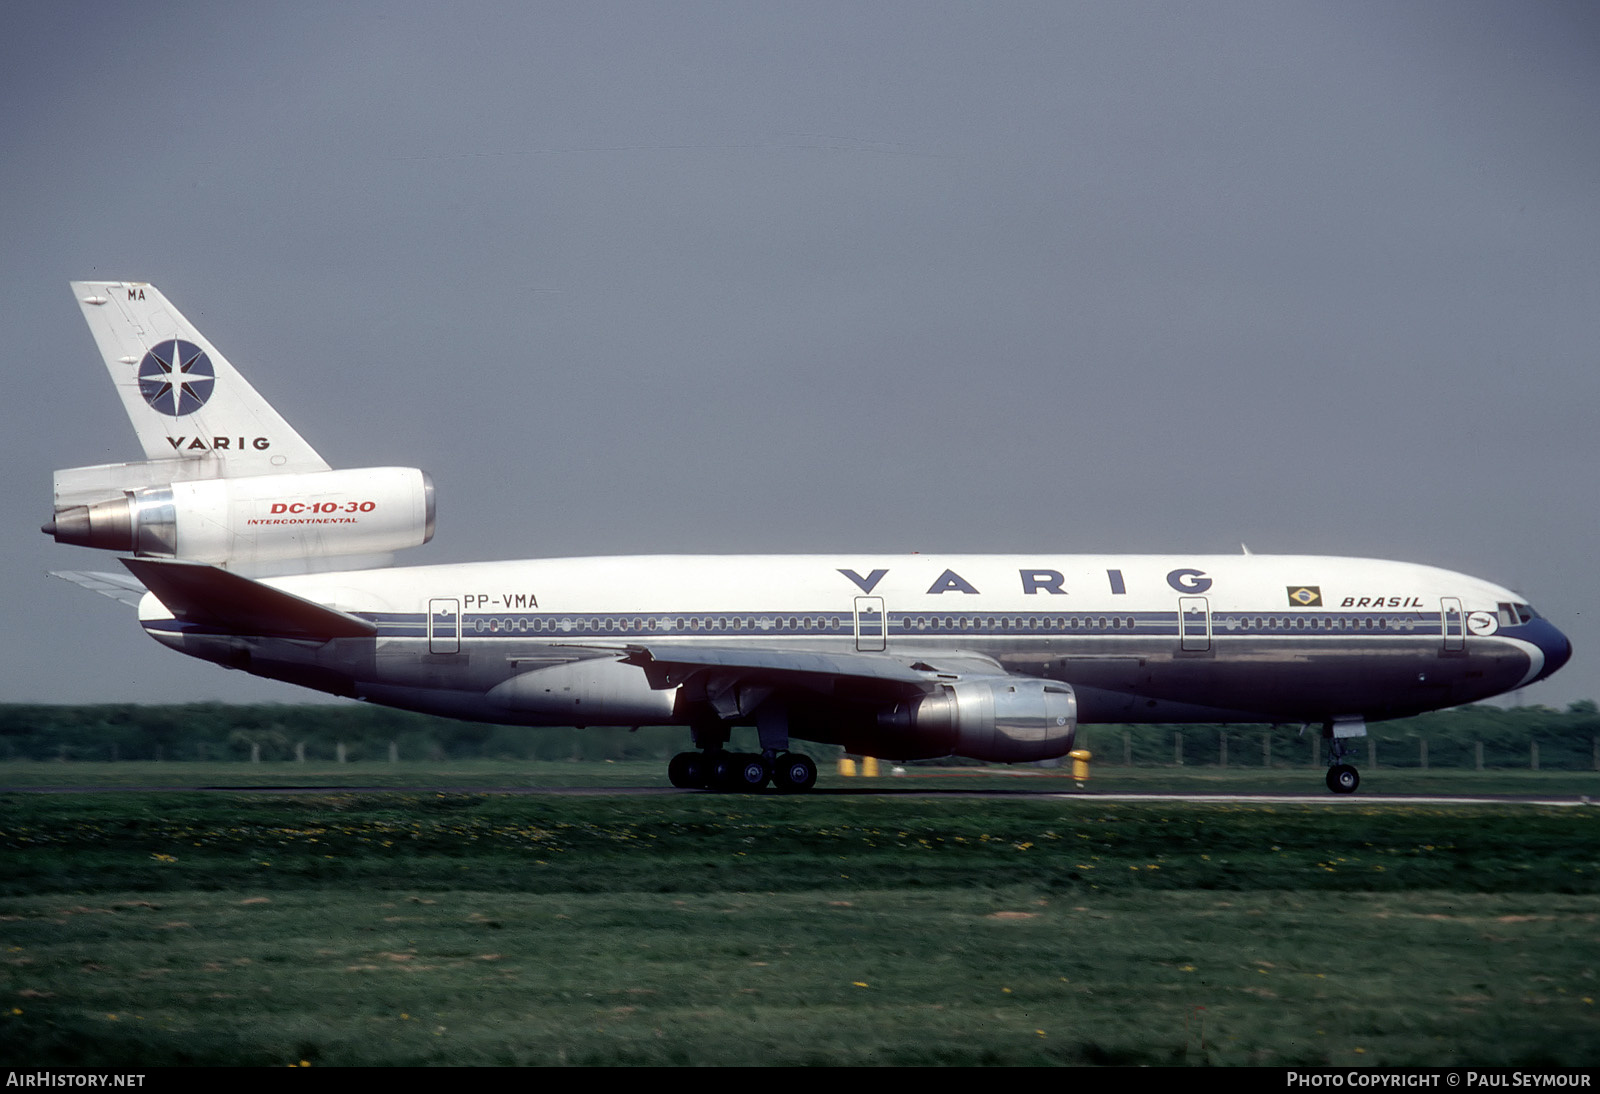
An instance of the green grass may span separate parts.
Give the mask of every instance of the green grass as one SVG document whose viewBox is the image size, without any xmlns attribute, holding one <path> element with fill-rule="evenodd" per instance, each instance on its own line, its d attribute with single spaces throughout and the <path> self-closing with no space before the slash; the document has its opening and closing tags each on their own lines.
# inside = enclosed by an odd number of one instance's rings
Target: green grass
<svg viewBox="0 0 1600 1094">
<path fill-rule="evenodd" d="M 1131 893 L 1067 896 L 1010 888 L 929 892 L 853 889 L 847 893 L 533 894 L 511 892 L 184 894 L 71 902 L 38 897 L 14 903 L 7 985 L 28 984 L 0 1029 L 14 1066 L 134 1067 L 176 1063 L 311 1064 L 909 1064 L 1172 1063 L 1257 1064 L 1592 1063 L 1596 1046 L 1592 943 L 1593 899 L 1496 896 L 1464 901 L 1436 894 Z"/>
<path fill-rule="evenodd" d="M 478 793 L 241 796 L 178 792 L 0 796 L 0 1049 L 13 1066 L 146 1067 L 167 1064 L 1016 1064 L 1081 1063 L 1590 1065 L 1600 1051 L 1600 843 L 1593 809 L 1405 806 L 1370 804 L 1172 805 L 1045 797 L 516 796 Z"/>
</svg>

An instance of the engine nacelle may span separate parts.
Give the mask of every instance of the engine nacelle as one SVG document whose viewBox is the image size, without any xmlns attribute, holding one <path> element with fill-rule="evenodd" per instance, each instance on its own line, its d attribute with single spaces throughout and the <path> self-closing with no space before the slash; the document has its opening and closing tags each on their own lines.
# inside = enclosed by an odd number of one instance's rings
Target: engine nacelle
<svg viewBox="0 0 1600 1094">
<path fill-rule="evenodd" d="M 878 717 L 880 745 L 886 755 L 905 758 L 957 755 L 988 761 L 1023 762 L 1055 758 L 1066 755 L 1073 747 L 1077 721 L 1076 695 L 1069 684 L 1019 676 L 960 680 L 897 707 Z"/>
<path fill-rule="evenodd" d="M 428 543 L 434 532 L 435 506 L 432 482 L 424 472 L 410 468 L 371 468 L 232 478 L 198 479 L 125 490 L 120 497 L 60 508 L 42 530 L 62 543 L 133 553 L 142 557 L 178 558 L 222 565 L 382 553 Z"/>
</svg>

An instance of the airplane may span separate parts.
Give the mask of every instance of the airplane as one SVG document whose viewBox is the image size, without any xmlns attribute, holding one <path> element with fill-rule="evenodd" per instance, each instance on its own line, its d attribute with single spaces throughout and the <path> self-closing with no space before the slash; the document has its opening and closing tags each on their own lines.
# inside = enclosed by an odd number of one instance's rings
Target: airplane
<svg viewBox="0 0 1600 1094">
<path fill-rule="evenodd" d="M 41 529 L 59 542 L 118 552 L 127 574 L 71 571 L 56 575 L 134 606 L 149 636 L 187 656 L 336 695 L 454 718 L 526 726 L 687 726 L 694 747 L 673 757 L 667 771 L 674 786 L 729 791 L 809 791 L 818 765 L 791 743 L 810 740 L 893 761 L 958 756 L 1010 764 L 1058 759 L 1072 751 L 1078 725 L 1101 723 L 1259 723 L 1321 727 L 1331 792 L 1354 793 L 1361 778 L 1347 756 L 1369 723 L 1487 699 L 1549 677 L 1571 657 L 1570 641 L 1515 592 L 1487 581 L 1423 565 L 1357 558 L 1253 555 L 834 555 L 593 557 L 395 567 L 392 553 L 432 539 L 436 505 L 430 477 L 413 468 L 332 469 L 152 284 L 84 281 L 71 286 L 144 450 L 145 460 L 55 471 L 53 518 Z M 729 751 L 731 729 L 754 726 L 760 753 Z"/>
</svg>

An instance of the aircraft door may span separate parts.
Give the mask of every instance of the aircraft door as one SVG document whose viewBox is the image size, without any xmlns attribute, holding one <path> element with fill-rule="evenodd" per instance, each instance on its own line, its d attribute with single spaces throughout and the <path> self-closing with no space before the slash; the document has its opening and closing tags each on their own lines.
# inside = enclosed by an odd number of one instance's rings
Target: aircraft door
<svg viewBox="0 0 1600 1094">
<path fill-rule="evenodd" d="M 1461 599 L 1453 597 L 1443 597 L 1441 601 L 1441 610 L 1442 648 L 1444 652 L 1460 652 L 1465 650 L 1465 620 Z"/>
<path fill-rule="evenodd" d="M 1208 599 L 1202 596 L 1188 596 L 1179 598 L 1180 650 L 1185 651 L 1200 652 L 1210 650 L 1212 633 Z"/>
<path fill-rule="evenodd" d="M 455 598 L 435 598 L 428 601 L 427 625 L 429 653 L 452 654 L 460 651 L 460 619 L 459 600 Z"/>
<path fill-rule="evenodd" d="M 856 650 L 864 652 L 877 652 L 886 650 L 887 621 L 883 598 L 874 596 L 856 596 L 854 600 L 854 621 Z"/>
</svg>

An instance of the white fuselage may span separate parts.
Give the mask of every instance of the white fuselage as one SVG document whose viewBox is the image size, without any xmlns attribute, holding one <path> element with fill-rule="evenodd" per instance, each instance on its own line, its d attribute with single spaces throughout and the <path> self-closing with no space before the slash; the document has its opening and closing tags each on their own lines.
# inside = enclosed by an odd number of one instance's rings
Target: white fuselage
<svg viewBox="0 0 1600 1094">
<path fill-rule="evenodd" d="M 176 621 L 152 595 L 140 606 L 151 635 L 184 652 L 330 691 L 453 716 L 526 724 L 671 724 L 691 721 L 681 687 L 630 662 L 629 651 L 722 650 L 840 653 L 923 665 L 945 677 L 998 672 L 1071 684 L 1081 722 L 1377 720 L 1478 700 L 1524 685 L 1559 666 L 1565 640 L 1504 587 L 1452 572 L 1408 563 L 1312 556 L 1036 555 L 590 557 L 339 572 L 268 579 L 267 584 L 377 623 L 377 637 L 317 643 L 216 634 Z"/>
</svg>

